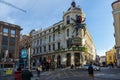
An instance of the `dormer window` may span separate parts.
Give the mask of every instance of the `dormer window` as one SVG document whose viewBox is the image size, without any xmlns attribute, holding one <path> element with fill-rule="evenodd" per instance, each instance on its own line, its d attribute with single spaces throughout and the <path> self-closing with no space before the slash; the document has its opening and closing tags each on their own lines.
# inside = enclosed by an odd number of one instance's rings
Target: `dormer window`
<svg viewBox="0 0 120 80">
<path fill-rule="evenodd" d="M 70 24 L 70 16 L 68 15 L 66 19 L 66 23 L 69 24 Z"/>
</svg>

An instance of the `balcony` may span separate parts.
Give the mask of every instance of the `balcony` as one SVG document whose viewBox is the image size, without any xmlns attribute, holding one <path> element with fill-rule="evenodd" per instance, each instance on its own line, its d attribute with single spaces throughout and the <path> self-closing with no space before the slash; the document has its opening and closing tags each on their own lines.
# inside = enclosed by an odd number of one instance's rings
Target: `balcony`
<svg viewBox="0 0 120 80">
<path fill-rule="evenodd" d="M 78 46 L 77 47 L 65 48 L 53 51 L 56 53 L 58 53 L 68 51 L 78 51 L 87 52 L 88 50 L 86 47 Z"/>
</svg>

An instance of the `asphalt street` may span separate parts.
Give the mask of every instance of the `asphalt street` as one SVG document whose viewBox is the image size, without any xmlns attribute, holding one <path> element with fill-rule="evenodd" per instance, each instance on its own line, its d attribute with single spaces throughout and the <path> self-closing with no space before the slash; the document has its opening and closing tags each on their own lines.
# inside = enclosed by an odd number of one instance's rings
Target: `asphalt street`
<svg viewBox="0 0 120 80">
<path fill-rule="evenodd" d="M 85 71 L 77 69 L 57 69 L 59 70 L 51 71 L 47 72 L 43 74 L 43 72 L 39 78 L 37 77 L 32 79 L 35 80 L 35 79 L 42 80 L 92 80 L 91 76 L 90 78 L 87 71 Z M 94 76 L 95 74 L 94 80 L 120 80 L 120 69 L 103 69 L 100 71 L 95 71 L 95 73 Z M 36 76 L 35 74 L 34 76 Z"/>
<path fill-rule="evenodd" d="M 88 72 L 83 70 L 77 69 L 72 69 L 66 68 L 64 69 L 57 69 L 54 71 L 50 71 L 42 72 L 40 76 L 41 77 L 37 77 L 37 75 L 36 71 L 33 71 L 33 75 L 34 75 L 31 80 L 92 80 L 92 78 L 88 76 Z M 120 80 L 120 69 L 112 69 L 104 68 L 102 69 L 100 70 L 102 71 L 95 71 L 94 74 L 95 78 L 94 76 L 94 80 Z M 13 76 L 7 76 L 3 77 L 5 76 L 1 77 L 0 75 L 0 80 L 14 80 Z"/>
</svg>

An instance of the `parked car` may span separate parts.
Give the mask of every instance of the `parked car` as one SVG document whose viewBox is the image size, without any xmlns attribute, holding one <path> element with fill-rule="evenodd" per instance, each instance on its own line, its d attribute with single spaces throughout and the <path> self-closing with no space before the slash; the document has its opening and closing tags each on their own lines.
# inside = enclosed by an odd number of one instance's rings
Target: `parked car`
<svg viewBox="0 0 120 80">
<path fill-rule="evenodd" d="M 89 66 L 88 64 L 85 64 L 84 66 L 83 64 L 81 68 L 84 70 L 87 70 Z"/>
<path fill-rule="evenodd" d="M 84 70 L 87 70 L 89 66 L 88 64 L 85 64 L 84 66 L 83 64 L 81 68 Z M 94 70 L 97 71 L 101 70 L 100 69 L 100 67 L 98 66 L 92 65 Z"/>
</svg>

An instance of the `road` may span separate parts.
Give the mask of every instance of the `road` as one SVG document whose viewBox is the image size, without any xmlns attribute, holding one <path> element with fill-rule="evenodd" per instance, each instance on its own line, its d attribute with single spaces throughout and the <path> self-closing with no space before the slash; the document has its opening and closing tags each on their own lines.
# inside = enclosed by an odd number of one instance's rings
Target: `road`
<svg viewBox="0 0 120 80">
<path fill-rule="evenodd" d="M 50 71 L 42 72 L 40 76 L 41 77 L 37 77 L 36 71 L 33 71 L 34 78 L 33 76 L 32 79 L 33 80 L 37 80 L 35 79 L 42 80 L 93 80 L 88 76 L 88 72 L 86 71 L 85 71 L 78 69 L 70 69 L 66 68 L 68 69 L 64 68 L 66 69 L 57 69 L 54 71 Z M 95 75 L 94 80 L 120 80 L 120 69 L 112 69 L 105 68 L 101 69 L 101 71 L 95 71 L 94 74 Z M 13 77 L 14 76 L 10 76 L 6 77 L 0 77 L 0 80 L 14 80 Z"/>
<path fill-rule="evenodd" d="M 58 70 L 50 72 L 52 71 L 50 71 L 43 74 L 40 74 L 42 75 L 38 78 L 39 77 L 35 77 L 39 79 L 37 80 L 93 80 L 88 76 L 88 72 L 86 71 L 81 70 L 77 69 L 60 69 Z M 120 80 L 120 69 L 103 69 L 100 71 L 95 71 L 95 75 L 94 80 Z"/>
</svg>

